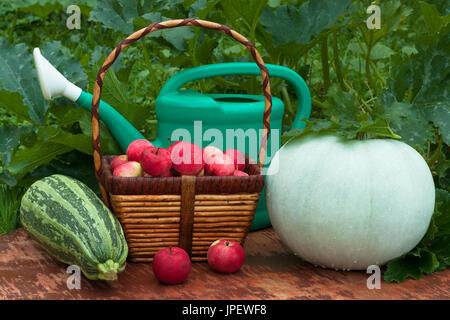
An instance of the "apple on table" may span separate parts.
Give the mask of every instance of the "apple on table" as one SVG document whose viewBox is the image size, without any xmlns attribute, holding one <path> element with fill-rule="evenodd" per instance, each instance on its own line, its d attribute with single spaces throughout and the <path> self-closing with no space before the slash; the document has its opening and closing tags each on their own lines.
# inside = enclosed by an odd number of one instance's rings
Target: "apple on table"
<svg viewBox="0 0 450 320">
<path fill-rule="evenodd" d="M 224 273 L 233 273 L 238 271 L 242 266 L 244 262 L 245 258 L 245 254 L 243 249 L 239 242 L 232 240 L 223 239 L 219 239 L 212 243 L 208 250 L 207 256 L 208 264 L 215 270 Z"/>
<path fill-rule="evenodd" d="M 181 248 L 172 246 L 172 247 L 165 248 L 157 252 L 153 259 L 152 266 L 153 271 L 155 276 L 161 283 L 170 284 L 178 284 L 184 282 L 187 278 L 191 270 L 191 261 L 189 256 L 186 251 Z"/>
</svg>

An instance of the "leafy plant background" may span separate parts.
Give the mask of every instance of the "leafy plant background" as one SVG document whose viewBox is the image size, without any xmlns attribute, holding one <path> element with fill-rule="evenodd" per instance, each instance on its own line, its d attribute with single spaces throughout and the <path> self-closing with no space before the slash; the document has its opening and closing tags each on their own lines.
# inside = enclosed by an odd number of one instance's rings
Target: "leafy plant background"
<svg viewBox="0 0 450 320">
<path fill-rule="evenodd" d="M 364 137 L 401 139 L 420 152 L 431 169 L 436 187 L 436 210 L 427 234 L 416 248 L 404 256 L 390 262 L 384 274 L 385 280 L 401 282 L 410 277 L 417 279 L 426 274 L 447 268 L 450 263 L 450 164 L 449 155 L 450 135 L 449 70 L 449 19 L 450 0 L 411 1 L 393 0 L 381 1 L 381 30 L 369 30 L 366 25 L 368 1 L 344 0 L 119 0 L 30 0 L 6 1 L 1 0 L 0 10 L 4 18 L 0 20 L 0 163 L 0 235 L 19 227 L 17 214 L 22 193 L 35 180 L 53 173 L 62 173 L 76 177 L 98 192 L 92 162 L 90 114 L 62 97 L 46 102 L 41 93 L 32 61 L 32 49 L 40 46 L 42 54 L 74 83 L 91 93 L 96 74 L 102 62 L 117 43 L 132 32 L 153 22 L 183 17 L 192 17 L 220 22 L 237 30 L 254 42 L 266 62 L 286 66 L 298 72 L 307 82 L 313 98 L 313 111 L 307 126 L 302 132 L 289 129 L 295 115 L 296 98 L 293 90 L 280 79 L 271 79 L 272 93 L 284 100 L 283 143 L 294 136 L 311 132 L 333 132 L 352 139 Z M 156 136 L 155 99 L 166 80 L 182 69 L 215 62 L 252 61 L 245 47 L 213 31 L 187 27 L 156 32 L 127 48 L 106 76 L 102 98 L 116 108 L 145 136 L 151 139 Z M 260 78 L 243 76 L 194 81 L 187 87 L 202 92 L 260 93 Z M 76 3 L 82 11 L 81 30 L 69 30 L 66 26 L 66 7 Z M 106 154 L 121 154 L 120 150 L 106 127 L 101 125 L 102 148 Z"/>
</svg>

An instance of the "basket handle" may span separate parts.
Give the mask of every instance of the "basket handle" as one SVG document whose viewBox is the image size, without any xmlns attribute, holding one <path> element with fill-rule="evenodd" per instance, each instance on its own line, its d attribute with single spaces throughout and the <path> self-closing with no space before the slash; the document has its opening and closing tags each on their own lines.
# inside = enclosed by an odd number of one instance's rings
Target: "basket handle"
<svg viewBox="0 0 450 320">
<path fill-rule="evenodd" d="M 91 112 L 93 153 L 96 177 L 100 181 L 102 166 L 101 161 L 100 138 L 99 115 L 99 105 L 104 76 L 108 70 L 123 50 L 130 44 L 140 39 L 149 33 L 162 29 L 186 26 L 194 26 L 217 30 L 228 35 L 247 47 L 251 53 L 262 74 L 263 84 L 263 92 L 265 99 L 265 107 L 263 117 L 263 131 L 258 159 L 258 164 L 262 169 L 267 150 L 267 143 L 270 130 L 270 116 L 272 105 L 272 98 L 270 89 L 269 74 L 262 58 L 253 43 L 243 36 L 225 25 L 200 19 L 187 18 L 153 23 L 135 32 L 120 42 L 116 47 L 109 55 L 98 71 L 94 88 L 92 102 Z"/>
</svg>

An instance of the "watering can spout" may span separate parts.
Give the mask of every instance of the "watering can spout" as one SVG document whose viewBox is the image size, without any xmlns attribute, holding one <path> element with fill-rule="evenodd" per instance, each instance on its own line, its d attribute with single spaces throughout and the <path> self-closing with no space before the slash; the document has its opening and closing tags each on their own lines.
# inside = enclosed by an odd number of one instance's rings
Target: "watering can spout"
<svg viewBox="0 0 450 320">
<path fill-rule="evenodd" d="M 80 95 L 83 90 L 66 79 L 46 58 L 41 55 L 39 48 L 34 48 L 33 53 L 34 61 L 40 85 L 43 95 L 46 100 L 50 100 L 52 97 L 62 95 L 68 98 L 73 101 L 76 101 Z"/>
<path fill-rule="evenodd" d="M 39 48 L 34 48 L 33 52 L 33 56 L 38 78 L 43 95 L 47 101 L 54 97 L 62 95 L 87 110 L 91 112 L 92 94 L 86 92 L 66 79 L 46 58 L 41 55 Z M 99 111 L 99 117 L 105 123 L 119 145 L 125 153 L 129 144 L 135 140 L 146 138 L 136 129 L 118 112 L 112 107 L 104 101 L 100 100 Z"/>
</svg>

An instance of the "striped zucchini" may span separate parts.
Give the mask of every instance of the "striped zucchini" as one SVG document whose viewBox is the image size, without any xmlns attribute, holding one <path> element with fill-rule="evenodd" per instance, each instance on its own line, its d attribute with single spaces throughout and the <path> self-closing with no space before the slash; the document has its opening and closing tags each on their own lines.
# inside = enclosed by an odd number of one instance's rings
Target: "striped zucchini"
<svg viewBox="0 0 450 320">
<path fill-rule="evenodd" d="M 24 227 L 37 242 L 51 255 L 61 262 L 71 265 L 77 265 L 88 279 L 116 280 L 118 272 L 124 271 L 128 248 L 121 225 L 117 219 L 91 189 L 78 180 L 65 176 L 56 174 L 37 181 L 26 191 L 21 201 L 20 218 Z"/>
</svg>

